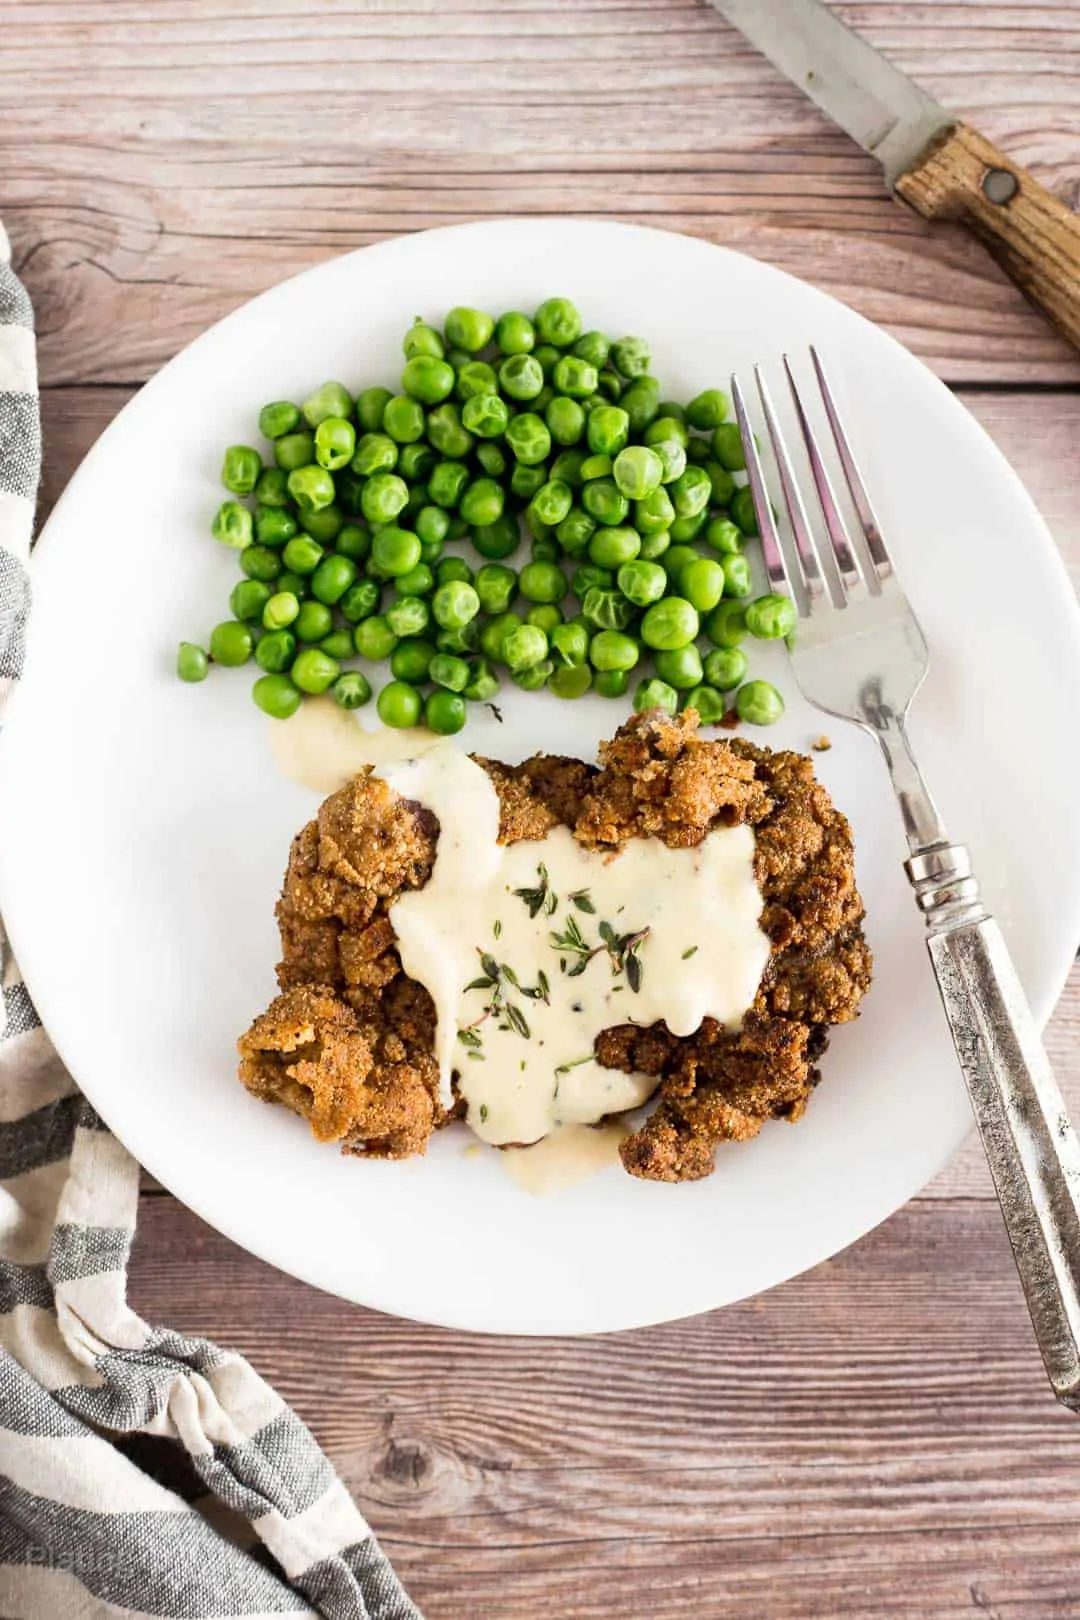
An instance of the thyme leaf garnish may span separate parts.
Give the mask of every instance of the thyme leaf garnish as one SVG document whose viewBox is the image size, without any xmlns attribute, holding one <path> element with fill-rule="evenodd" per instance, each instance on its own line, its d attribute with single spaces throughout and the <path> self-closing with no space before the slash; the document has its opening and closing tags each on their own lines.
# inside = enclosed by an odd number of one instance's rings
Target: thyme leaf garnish
<svg viewBox="0 0 1080 1620">
<path fill-rule="evenodd" d="M 589 914 L 595 914 L 596 908 L 592 900 L 590 893 L 586 888 L 569 894 L 568 898 L 579 911 Z"/>
<path fill-rule="evenodd" d="M 681 960 L 688 960 L 696 953 L 699 948 L 696 944 L 683 951 L 682 954 Z"/>
</svg>

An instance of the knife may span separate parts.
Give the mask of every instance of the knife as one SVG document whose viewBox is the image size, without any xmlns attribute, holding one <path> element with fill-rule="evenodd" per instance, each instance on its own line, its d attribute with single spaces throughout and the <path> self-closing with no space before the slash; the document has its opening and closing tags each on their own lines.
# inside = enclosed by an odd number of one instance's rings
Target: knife
<svg viewBox="0 0 1080 1620">
<path fill-rule="evenodd" d="M 819 0 L 710 0 L 717 10 L 882 166 L 889 188 L 927 220 L 956 219 L 975 232 L 1026 297 L 1080 348 L 1080 217 L 973 128 L 958 120 L 838 18 Z"/>
</svg>

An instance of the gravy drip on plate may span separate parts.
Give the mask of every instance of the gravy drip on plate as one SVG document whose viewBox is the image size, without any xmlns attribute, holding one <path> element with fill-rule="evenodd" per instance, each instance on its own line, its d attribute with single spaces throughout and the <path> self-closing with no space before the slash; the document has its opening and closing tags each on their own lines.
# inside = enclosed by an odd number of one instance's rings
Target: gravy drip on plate
<svg viewBox="0 0 1080 1620">
<path fill-rule="evenodd" d="M 736 1028 L 755 994 L 771 948 L 758 923 L 763 903 L 753 875 L 754 835 L 750 826 L 716 829 L 693 849 L 670 849 L 658 839 L 630 839 L 617 854 L 587 850 L 562 826 L 542 840 L 499 845 L 499 798 L 486 772 L 453 744 L 425 733 L 364 733 L 351 717 L 310 703 L 291 721 L 274 723 L 275 757 L 289 775 L 325 792 L 367 765 L 407 800 L 421 804 L 438 818 L 440 831 L 432 874 L 424 888 L 402 893 L 389 909 L 403 966 L 432 995 L 437 1015 L 436 1051 L 443 1104 L 450 1107 L 454 1072 L 472 1130 L 491 1144 L 532 1144 L 561 1127 L 583 1126 L 643 1104 L 655 1086 L 654 1078 L 602 1067 L 592 1056 L 596 1035 L 615 1024 L 664 1022 L 677 1037 L 693 1035 L 707 1015 Z M 305 715 L 304 735 L 283 736 Z"/>
</svg>

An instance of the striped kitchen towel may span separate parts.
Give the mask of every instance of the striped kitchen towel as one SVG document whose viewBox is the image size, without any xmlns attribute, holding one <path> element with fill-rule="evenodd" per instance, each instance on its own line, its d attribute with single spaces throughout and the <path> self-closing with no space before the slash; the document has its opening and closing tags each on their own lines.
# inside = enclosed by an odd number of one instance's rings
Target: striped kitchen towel
<svg viewBox="0 0 1080 1620">
<path fill-rule="evenodd" d="M 100 1617 L 236 1617 L 247 1620 L 287 1614 L 354 1620 L 421 1620 L 368 1527 L 307 1428 L 241 1357 L 205 1341 L 147 1325 L 126 1303 L 126 1270 L 137 1213 L 139 1168 L 79 1094 L 43 1031 L 0 930 L 3 1006 L 0 1022 L 0 1617 L 4 1620 L 96 1620 Z M 27 561 L 41 458 L 32 314 L 0 226 L 0 709 L 21 673 L 30 596 Z"/>
</svg>

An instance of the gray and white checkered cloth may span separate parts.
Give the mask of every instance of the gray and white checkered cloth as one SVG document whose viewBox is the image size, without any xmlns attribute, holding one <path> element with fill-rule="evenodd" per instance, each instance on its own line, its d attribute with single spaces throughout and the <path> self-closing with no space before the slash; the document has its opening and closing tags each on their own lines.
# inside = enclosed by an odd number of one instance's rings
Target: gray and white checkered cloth
<svg viewBox="0 0 1080 1620">
<path fill-rule="evenodd" d="M 345 1620 L 421 1620 L 365 1522 L 308 1429 L 242 1358 L 211 1343 L 147 1325 L 126 1302 L 126 1268 L 136 1221 L 139 1167 L 81 1097 L 45 1035 L 0 931 L 4 1007 L 0 1020 L 0 1613 L 4 1620 L 134 1620 L 151 1615 L 166 1620 L 264 1620 L 282 1613 Z M 28 562 L 41 452 L 32 313 L 26 293 L 11 270 L 8 242 L 0 226 L 0 710 L 21 673 L 30 596 Z"/>
</svg>

